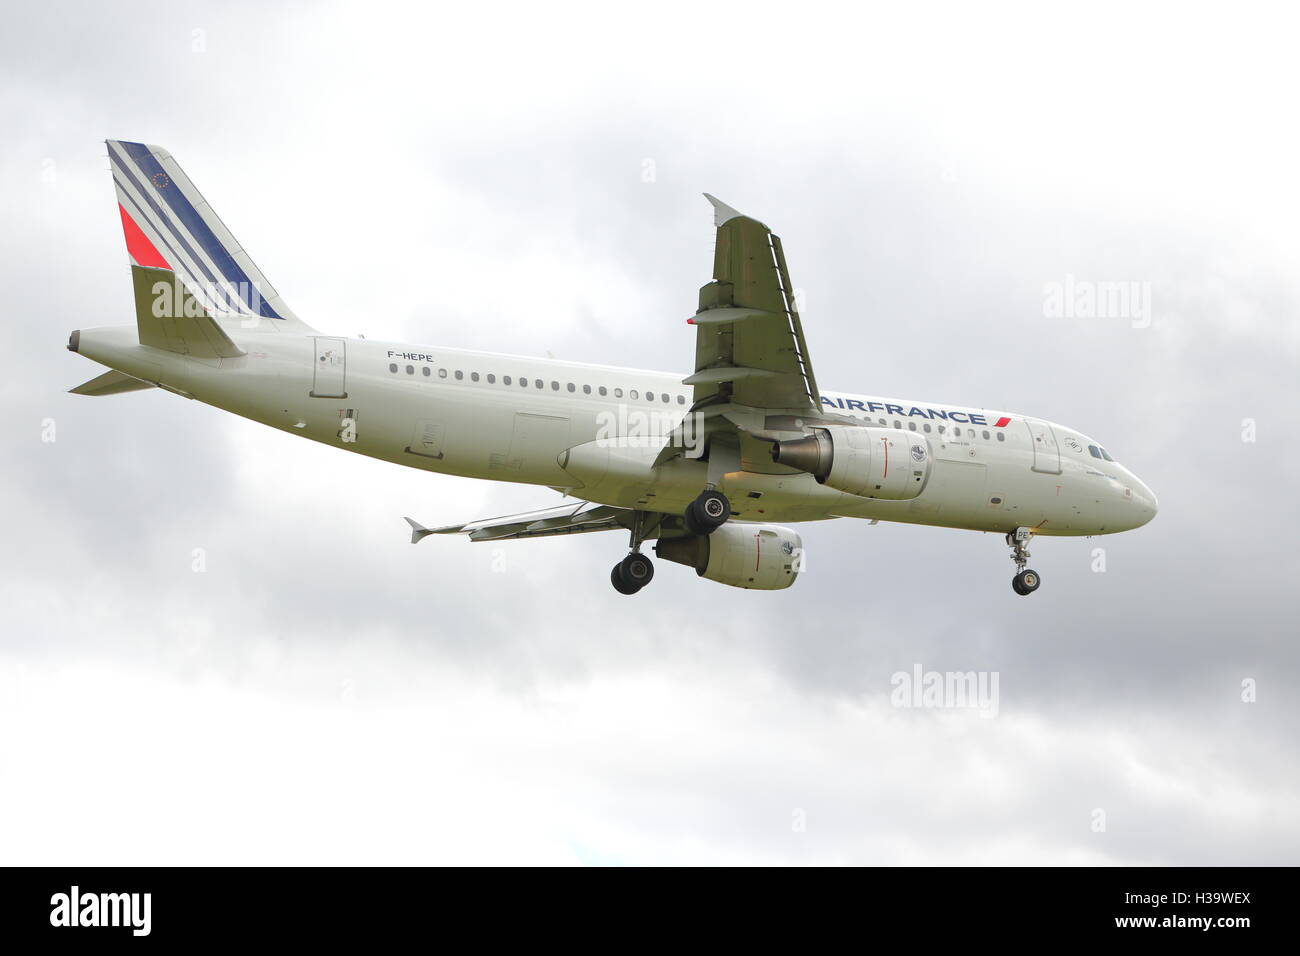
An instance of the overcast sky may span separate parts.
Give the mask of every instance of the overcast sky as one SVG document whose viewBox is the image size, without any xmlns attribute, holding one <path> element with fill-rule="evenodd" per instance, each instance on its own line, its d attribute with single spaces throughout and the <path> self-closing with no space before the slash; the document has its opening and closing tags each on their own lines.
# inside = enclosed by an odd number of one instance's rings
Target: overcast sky
<svg viewBox="0 0 1300 956">
<path fill-rule="evenodd" d="M 6 505 L 0 598 L 0 863 L 1300 863 L 1297 608 L 1299 146 L 1292 102 L 1299 78 L 1289 30 L 1241 10 L 1114 6 L 874 9 L 778 4 L 420 6 L 166 3 L 12 5 L 0 43 L 5 356 L 0 497 Z M 1067 423 L 1101 441 L 1160 496 L 1156 521 L 1119 537 L 1035 540 L 1042 590 L 1022 600 L 1000 535 L 844 521 L 801 526 L 809 568 L 792 589 L 769 594 L 724 588 L 662 561 L 654 584 L 633 599 L 614 593 L 607 572 L 627 546 L 621 533 L 492 545 L 438 538 L 410 548 L 403 514 L 437 525 L 552 505 L 552 491 L 435 476 L 344 454 L 155 390 L 99 399 L 65 394 L 103 369 L 63 349 L 71 329 L 133 322 L 129 276 L 104 145 L 107 136 L 169 148 L 300 317 L 323 332 L 688 371 L 695 335 L 684 323 L 712 266 L 711 192 L 782 235 L 823 388 L 1013 410 Z M 891 675 L 914 668 L 998 674 L 998 714 L 891 706 Z M 1149 288 L 1152 320 L 1047 316 L 1044 290 L 1069 278 Z"/>
</svg>

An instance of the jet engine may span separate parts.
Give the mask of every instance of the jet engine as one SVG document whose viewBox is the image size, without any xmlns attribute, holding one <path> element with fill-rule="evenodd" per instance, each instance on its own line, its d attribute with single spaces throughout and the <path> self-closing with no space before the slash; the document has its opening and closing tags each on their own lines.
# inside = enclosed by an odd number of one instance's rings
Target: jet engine
<svg viewBox="0 0 1300 956">
<path fill-rule="evenodd" d="M 928 482 L 932 468 L 932 456 L 927 438 L 917 432 L 871 427 L 816 428 L 811 436 L 774 443 L 771 452 L 774 461 L 812 474 L 818 482 L 834 489 L 865 497 L 890 500 L 906 500 L 919 496 Z"/>
<path fill-rule="evenodd" d="M 746 589 L 776 590 L 790 587 L 804 566 L 801 537 L 790 528 L 768 524 L 728 522 L 706 536 L 691 536 L 661 539 L 655 545 L 657 557 L 694 568 L 699 576 L 731 586 Z"/>
</svg>

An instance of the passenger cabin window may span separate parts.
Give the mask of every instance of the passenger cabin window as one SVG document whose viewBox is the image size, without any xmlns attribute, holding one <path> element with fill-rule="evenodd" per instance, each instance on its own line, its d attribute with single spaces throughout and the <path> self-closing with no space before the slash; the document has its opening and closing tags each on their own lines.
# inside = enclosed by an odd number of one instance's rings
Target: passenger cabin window
<svg viewBox="0 0 1300 956">
<path fill-rule="evenodd" d="M 620 388 L 614 388 L 614 397 L 619 398 L 623 397 L 623 390 Z"/>
<path fill-rule="evenodd" d="M 471 381 L 478 382 L 480 377 L 478 372 L 471 372 Z"/>
<path fill-rule="evenodd" d="M 599 386 L 598 391 L 599 395 L 603 397 L 607 395 L 607 388 L 604 386 Z"/>
<path fill-rule="evenodd" d="M 638 390 L 634 389 L 629 392 L 630 399 L 635 400 L 639 398 L 639 394 Z"/>
<path fill-rule="evenodd" d="M 431 375 L 431 369 L 426 366 L 422 368 L 422 372 L 423 376 L 428 377 Z"/>
<path fill-rule="evenodd" d="M 997 441 L 1005 441 L 1005 434 L 1000 430 L 997 434 Z"/>
<path fill-rule="evenodd" d="M 438 373 L 440 378 L 447 378 L 447 368 L 439 368 Z"/>
<path fill-rule="evenodd" d="M 486 377 L 488 384 L 495 384 L 496 378 L 495 374 L 489 373 Z"/>
<path fill-rule="evenodd" d="M 677 401 L 679 405 L 685 404 L 685 398 L 682 394 L 677 396 Z"/>
<path fill-rule="evenodd" d="M 590 395 L 592 390 L 590 384 L 583 384 L 583 393 Z"/>
<path fill-rule="evenodd" d="M 512 385 L 512 377 L 508 375 L 502 377 L 502 383 L 507 386 Z"/>
<path fill-rule="evenodd" d="M 389 367 L 390 373 L 396 373 L 398 370 L 398 366 L 394 363 L 390 363 Z"/>
<path fill-rule="evenodd" d="M 459 381 L 463 380 L 464 376 L 463 371 L 457 369 L 454 374 L 455 379 Z"/>
<path fill-rule="evenodd" d="M 406 373 L 409 375 L 414 375 L 414 367 L 411 365 L 407 365 L 405 368 Z"/>
</svg>

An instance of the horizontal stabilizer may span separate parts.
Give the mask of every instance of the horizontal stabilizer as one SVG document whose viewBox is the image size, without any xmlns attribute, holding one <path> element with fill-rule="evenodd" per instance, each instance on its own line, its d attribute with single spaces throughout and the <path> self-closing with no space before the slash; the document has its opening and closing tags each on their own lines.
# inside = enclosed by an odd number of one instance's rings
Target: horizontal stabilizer
<svg viewBox="0 0 1300 956">
<path fill-rule="evenodd" d="M 73 394 L 96 396 L 109 395 L 157 387 L 152 383 L 138 379 L 113 369 L 68 391 Z"/>
</svg>

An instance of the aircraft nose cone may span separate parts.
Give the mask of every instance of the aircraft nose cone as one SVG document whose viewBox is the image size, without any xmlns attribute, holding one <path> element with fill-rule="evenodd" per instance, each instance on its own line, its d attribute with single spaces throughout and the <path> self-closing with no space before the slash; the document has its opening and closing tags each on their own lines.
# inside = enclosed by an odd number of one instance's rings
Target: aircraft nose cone
<svg viewBox="0 0 1300 956">
<path fill-rule="evenodd" d="M 1145 483 L 1134 477 L 1134 498 L 1141 515 L 1138 526 L 1144 525 L 1154 518 L 1159 509 L 1157 497 Z"/>
</svg>

